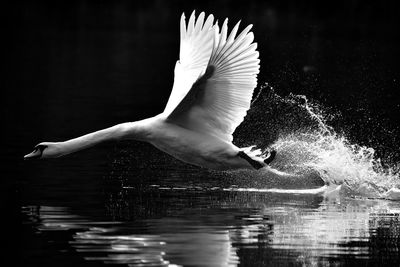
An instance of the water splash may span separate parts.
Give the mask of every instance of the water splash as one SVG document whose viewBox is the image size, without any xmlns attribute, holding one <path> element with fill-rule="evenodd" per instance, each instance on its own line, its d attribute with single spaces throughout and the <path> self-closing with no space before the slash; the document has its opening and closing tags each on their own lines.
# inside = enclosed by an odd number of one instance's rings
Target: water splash
<svg viewBox="0 0 400 267">
<path fill-rule="evenodd" d="M 393 187 L 400 188 L 399 169 L 400 165 L 396 162 L 382 164 L 382 159 L 378 157 L 374 148 L 356 144 L 350 142 L 345 133 L 339 133 L 329 124 L 329 120 L 341 115 L 333 112 L 327 112 L 319 105 L 309 100 L 304 96 L 295 95 L 291 94 L 284 98 L 277 95 L 268 84 L 263 89 L 269 89 L 263 101 L 258 101 L 256 109 L 258 114 L 249 114 L 251 118 L 255 115 L 259 117 L 261 111 L 268 113 L 265 117 L 270 121 L 263 125 L 270 133 L 268 137 L 276 140 L 267 144 L 279 151 L 276 159 L 271 166 L 283 171 L 300 174 L 312 170 L 318 171 L 326 183 L 344 184 L 347 190 L 353 194 L 375 197 L 379 197 Z"/>
</svg>

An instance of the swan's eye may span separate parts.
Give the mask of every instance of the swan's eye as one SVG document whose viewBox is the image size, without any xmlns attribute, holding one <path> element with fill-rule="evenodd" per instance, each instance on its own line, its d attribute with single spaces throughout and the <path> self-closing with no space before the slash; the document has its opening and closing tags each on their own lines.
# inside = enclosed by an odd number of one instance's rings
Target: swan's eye
<svg viewBox="0 0 400 267">
<path fill-rule="evenodd" d="M 49 146 L 45 145 L 38 145 L 33 149 L 35 149 L 33 153 L 31 154 L 33 154 L 32 158 L 41 158 L 43 154 L 43 151 Z"/>
<path fill-rule="evenodd" d="M 40 150 L 40 152 L 43 152 L 46 147 L 47 149 L 47 145 L 38 145 L 35 147 L 35 151 Z"/>
</svg>

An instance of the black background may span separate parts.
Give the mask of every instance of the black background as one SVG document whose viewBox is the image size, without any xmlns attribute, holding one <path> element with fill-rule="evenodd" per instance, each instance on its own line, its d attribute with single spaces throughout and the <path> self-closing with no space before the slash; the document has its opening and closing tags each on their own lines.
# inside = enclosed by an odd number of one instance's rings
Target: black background
<svg viewBox="0 0 400 267">
<path fill-rule="evenodd" d="M 400 57 L 399 10 L 396 1 L 332 1 L 227 1 L 155 1 L 56 1 L 52 2 L 36 1 L 18 1 L 2 4 L 3 24 L 3 68 L 1 112 L 3 140 L 1 157 L 3 177 L 4 215 L 12 214 L 9 227 L 13 224 L 13 218 L 18 216 L 20 201 L 20 177 L 25 175 L 22 157 L 38 142 L 44 140 L 61 140 L 126 121 L 131 121 L 155 115 L 161 112 L 168 98 L 173 81 L 173 68 L 178 57 L 179 45 L 179 19 L 183 11 L 188 18 L 193 9 L 213 14 L 221 22 L 225 17 L 229 17 L 231 25 L 241 19 L 243 25 L 251 23 L 260 52 L 261 66 L 259 85 L 267 82 L 282 96 L 292 93 L 303 95 L 343 114 L 333 124 L 346 132 L 351 141 L 376 148 L 379 154 L 396 162 L 398 157 L 400 103 L 399 98 L 400 81 L 399 64 Z"/>
</svg>

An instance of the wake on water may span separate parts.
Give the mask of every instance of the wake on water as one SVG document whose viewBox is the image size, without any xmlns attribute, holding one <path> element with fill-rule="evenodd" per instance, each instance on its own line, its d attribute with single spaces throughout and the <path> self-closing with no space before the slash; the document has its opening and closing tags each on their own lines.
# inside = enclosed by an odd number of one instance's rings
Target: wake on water
<svg viewBox="0 0 400 267">
<path fill-rule="evenodd" d="M 382 159 L 377 156 L 373 148 L 351 143 L 344 133 L 339 134 L 328 123 L 328 119 L 339 114 L 328 114 L 317 104 L 310 101 L 304 96 L 295 95 L 291 94 L 284 98 L 277 95 L 267 83 L 262 89 L 268 89 L 268 92 L 262 101 L 257 100 L 256 105 L 250 109 L 248 127 L 241 128 L 242 132 L 246 132 L 246 128 L 253 128 L 257 124 L 262 138 L 263 134 L 271 141 L 268 145 L 278 151 L 276 159 L 271 163 L 271 167 L 289 173 L 303 174 L 312 171 L 317 171 L 326 184 L 334 184 L 341 185 L 341 191 L 347 195 L 364 197 L 400 199 L 400 191 L 399 164 L 395 162 L 382 164 Z M 261 143 L 259 136 L 257 140 L 253 140 L 261 147 L 266 145 Z M 260 121 L 263 115 L 265 119 Z"/>
<path fill-rule="evenodd" d="M 255 175 L 240 174 L 233 180 L 254 188 L 231 187 L 232 181 L 228 182 L 228 187 L 221 185 L 224 190 L 236 190 L 285 193 L 320 193 L 321 190 L 314 188 L 321 185 L 320 176 L 329 188 L 339 188 L 334 191 L 346 196 L 395 199 L 400 199 L 400 164 L 390 159 L 380 158 L 372 147 L 360 145 L 350 141 L 345 132 L 341 133 L 328 124 L 335 118 L 340 118 L 340 114 L 330 111 L 314 102 L 309 100 L 304 96 L 291 94 L 285 97 L 280 96 L 274 92 L 273 88 L 266 84 L 253 102 L 245 120 L 236 130 L 234 143 L 240 147 L 251 147 L 255 145 L 261 153 L 271 147 L 277 150 L 276 158 L 269 164 L 273 169 L 292 174 L 299 174 L 299 177 L 310 177 L 302 181 L 260 179 L 260 174 Z M 139 169 L 143 168 L 148 172 L 150 162 L 144 163 L 135 158 L 146 158 L 146 155 L 139 155 L 140 149 L 135 148 L 133 154 L 131 149 L 125 145 L 116 149 L 118 155 L 113 162 L 113 170 L 110 177 L 116 177 L 125 184 L 131 172 L 132 161 L 137 161 L 133 165 Z M 175 165 L 180 171 L 188 166 L 160 153 L 157 157 L 157 166 L 165 159 L 166 166 Z M 319 182 L 315 183 L 315 176 L 303 175 L 317 172 Z M 307 190 L 310 185 L 315 189 Z"/>
</svg>

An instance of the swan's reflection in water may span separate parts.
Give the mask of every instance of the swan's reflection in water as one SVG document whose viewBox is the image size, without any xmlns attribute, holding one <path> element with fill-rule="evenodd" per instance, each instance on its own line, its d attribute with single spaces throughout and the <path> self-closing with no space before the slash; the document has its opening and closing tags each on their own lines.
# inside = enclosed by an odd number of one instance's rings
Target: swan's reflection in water
<svg viewBox="0 0 400 267">
<path fill-rule="evenodd" d="M 74 210 L 58 207 L 25 207 L 24 211 L 40 232 L 72 230 L 72 240 L 68 242 L 85 260 L 134 266 L 235 266 L 239 264 L 254 266 L 302 264 L 311 265 L 327 265 L 332 263 L 373 262 L 398 263 L 400 232 L 399 217 L 400 203 L 377 200 L 335 199 L 330 201 L 319 196 L 303 195 L 288 195 L 241 192 L 230 192 L 219 190 L 169 189 L 156 187 L 141 193 L 132 189 L 119 190 L 110 195 L 110 200 L 107 205 L 108 219 L 112 216 L 113 221 L 103 221 L 76 214 Z"/>
</svg>

